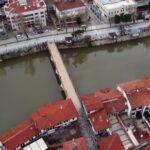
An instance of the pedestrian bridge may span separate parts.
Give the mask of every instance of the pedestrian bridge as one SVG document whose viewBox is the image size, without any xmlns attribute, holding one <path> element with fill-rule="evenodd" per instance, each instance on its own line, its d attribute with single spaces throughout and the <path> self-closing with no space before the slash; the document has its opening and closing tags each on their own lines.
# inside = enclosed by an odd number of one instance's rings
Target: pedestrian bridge
<svg viewBox="0 0 150 150">
<path fill-rule="evenodd" d="M 55 43 L 48 43 L 48 48 L 51 58 L 51 59 L 53 62 L 55 66 L 56 70 L 56 75 L 57 73 L 61 82 L 61 86 L 63 90 L 64 91 L 66 96 L 71 99 L 75 107 L 78 112 L 81 110 L 81 104 L 78 94 L 77 94 L 71 79 L 68 73 L 61 56 L 57 47 Z"/>
</svg>

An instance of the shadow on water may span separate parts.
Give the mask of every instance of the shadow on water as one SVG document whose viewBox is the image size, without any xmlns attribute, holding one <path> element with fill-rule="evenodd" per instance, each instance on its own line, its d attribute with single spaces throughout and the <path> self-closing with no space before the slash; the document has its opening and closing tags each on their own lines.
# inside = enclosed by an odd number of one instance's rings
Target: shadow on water
<svg viewBox="0 0 150 150">
<path fill-rule="evenodd" d="M 0 76 L 4 76 L 7 75 L 7 69 L 14 70 L 19 68 L 24 70 L 22 71 L 27 75 L 34 76 L 36 73 L 36 68 L 34 62 L 34 61 L 37 57 L 40 63 L 41 62 L 45 61 L 45 57 L 46 53 L 45 52 L 41 52 L 39 56 L 39 53 L 29 56 L 19 57 L 17 59 L 15 58 L 9 60 L 3 61 L 5 62 L 0 63 Z"/>
<path fill-rule="evenodd" d="M 127 42 L 118 43 L 114 44 L 106 45 L 95 47 L 85 48 L 71 49 L 61 50 L 61 53 L 64 60 L 67 65 L 70 65 L 70 63 L 74 65 L 75 67 L 79 67 L 77 66 L 83 63 L 87 60 L 88 55 L 91 53 L 95 53 L 96 56 L 96 53 L 102 51 L 100 52 L 115 53 L 120 53 L 124 51 L 131 50 L 136 46 L 141 45 L 141 44 L 146 48 L 148 49 L 150 45 L 150 41 L 149 40 L 150 38 L 145 38 L 143 39 L 139 39 Z M 69 59 L 70 58 L 72 59 Z"/>
</svg>

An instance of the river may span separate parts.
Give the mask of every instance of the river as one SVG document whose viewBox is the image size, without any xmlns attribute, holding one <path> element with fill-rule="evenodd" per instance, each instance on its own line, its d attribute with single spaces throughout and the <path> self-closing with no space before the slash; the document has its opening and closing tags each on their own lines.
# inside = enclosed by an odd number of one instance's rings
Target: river
<svg viewBox="0 0 150 150">
<path fill-rule="evenodd" d="M 150 38 L 140 40 L 112 45 L 91 48 L 75 49 L 62 50 L 61 53 L 70 75 L 72 79 L 79 94 L 83 94 L 97 91 L 103 88 L 111 87 L 115 87 L 118 83 L 139 78 L 150 75 L 149 67 L 150 61 Z M 0 63 L 0 93 L 1 97 L 0 102 L 0 133 L 2 133 L 10 128 L 15 126 L 22 121 L 28 118 L 32 112 L 46 103 L 50 101 L 54 101 L 62 99 L 61 93 L 51 65 L 47 53 L 39 53 L 34 55 L 29 56 L 10 60 Z"/>
<path fill-rule="evenodd" d="M 15 126 L 29 117 L 33 111 L 50 101 L 54 101 L 62 99 L 61 92 L 54 74 L 52 67 L 50 63 L 49 58 L 47 53 L 38 53 L 40 54 L 35 54 L 30 56 L 18 58 L 6 61 L 2 63 L 0 63 L 0 97 L 1 95 L 0 102 L 0 133 L 2 133 L 6 131 Z"/>
<path fill-rule="evenodd" d="M 126 81 L 135 79 L 150 75 L 150 65 L 149 67 L 150 61 L 150 38 L 146 38 L 146 39 L 139 40 L 122 43 L 117 44 L 91 48 L 75 49 L 63 50 L 62 55 L 68 70 L 75 86 L 76 87 L 79 94 L 84 94 L 97 91 L 103 88 L 114 87 L 116 87 L 117 83 L 124 82 Z"/>
</svg>

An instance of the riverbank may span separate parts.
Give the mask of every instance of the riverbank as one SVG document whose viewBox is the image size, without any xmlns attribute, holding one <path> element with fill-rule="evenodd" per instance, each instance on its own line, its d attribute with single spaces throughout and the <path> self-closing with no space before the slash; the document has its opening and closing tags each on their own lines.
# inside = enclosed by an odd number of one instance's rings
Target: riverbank
<svg viewBox="0 0 150 150">
<path fill-rule="evenodd" d="M 139 39 L 149 37 L 150 35 L 150 31 L 146 31 L 148 32 L 141 32 L 139 36 L 135 37 L 134 37 L 130 35 L 119 36 L 113 39 L 109 38 L 105 39 L 100 39 L 89 41 L 84 42 L 86 41 L 75 42 L 71 44 L 69 44 L 61 43 L 57 42 L 57 45 L 59 49 L 82 48 L 98 46 L 112 44 L 114 44 L 122 42 L 130 41 Z M 0 54 L 0 62 L 4 61 L 5 60 L 13 58 L 18 57 L 29 55 L 43 51 L 47 50 L 47 42 L 49 42 L 47 38 L 45 38 L 45 41 L 37 41 L 33 43 L 30 40 L 26 42 L 31 42 L 29 43 L 31 44 L 27 43 L 25 47 L 20 48 L 16 49 L 12 49 L 12 51 L 5 51 L 5 53 Z M 21 45 L 21 42 L 18 44 Z"/>
</svg>

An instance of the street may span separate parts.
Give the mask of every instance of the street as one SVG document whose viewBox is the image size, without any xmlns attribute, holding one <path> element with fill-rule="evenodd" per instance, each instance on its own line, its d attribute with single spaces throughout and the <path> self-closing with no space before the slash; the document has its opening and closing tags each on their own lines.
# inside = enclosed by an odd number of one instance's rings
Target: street
<svg viewBox="0 0 150 150">
<path fill-rule="evenodd" d="M 34 35 L 29 35 L 30 40 L 24 40 L 17 41 L 16 38 L 12 38 L 5 40 L 1 40 L 0 43 L 0 54 L 1 54 L 18 49 L 23 49 L 23 48 L 36 45 L 38 42 L 38 44 L 49 41 L 50 42 L 59 42 L 64 41 L 66 36 L 71 36 L 73 29 L 71 28 L 69 28 L 68 27 L 67 34 L 65 30 L 61 31 L 53 30 L 47 33 L 40 34 Z M 83 36 L 87 35 L 91 35 L 92 39 L 102 38 L 107 38 L 108 34 L 111 32 L 118 32 L 120 31 L 119 26 L 112 27 L 110 28 L 108 24 L 100 24 L 102 25 L 89 26 L 84 33 Z M 145 22 L 134 24 L 130 24 L 129 29 L 135 29 L 144 28 L 150 25 L 150 22 L 148 21 L 146 22 Z M 75 28 L 74 30 L 78 30 L 78 28 Z"/>
</svg>

